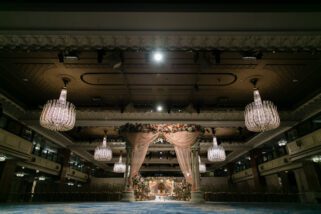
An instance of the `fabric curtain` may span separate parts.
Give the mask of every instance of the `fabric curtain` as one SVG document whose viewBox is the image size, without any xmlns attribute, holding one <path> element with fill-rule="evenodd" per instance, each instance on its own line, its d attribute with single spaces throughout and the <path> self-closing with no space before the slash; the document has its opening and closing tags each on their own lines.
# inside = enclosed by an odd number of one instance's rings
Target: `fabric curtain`
<svg viewBox="0 0 321 214">
<path fill-rule="evenodd" d="M 139 132 L 135 132 L 133 133 L 128 133 L 125 135 L 130 143 L 132 148 L 131 149 L 131 157 L 130 170 L 130 174 L 129 178 L 131 181 L 131 178 L 137 175 L 144 161 L 148 148 L 148 147 L 151 143 L 157 139 L 158 135 L 158 133 L 148 132 L 149 133 Z"/>
<path fill-rule="evenodd" d="M 191 165 L 191 147 L 195 142 L 200 133 L 198 132 L 178 131 L 180 132 L 168 133 L 164 133 L 164 137 L 165 137 L 167 141 L 174 145 L 175 150 L 179 165 L 183 173 L 185 178 L 188 183 L 193 184 L 193 179 Z"/>
</svg>

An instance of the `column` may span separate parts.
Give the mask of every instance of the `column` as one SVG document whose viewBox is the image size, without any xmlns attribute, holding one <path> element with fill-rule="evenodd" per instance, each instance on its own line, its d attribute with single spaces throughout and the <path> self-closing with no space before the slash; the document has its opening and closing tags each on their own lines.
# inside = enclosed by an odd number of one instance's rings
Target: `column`
<svg viewBox="0 0 321 214">
<path fill-rule="evenodd" d="M 235 163 L 233 162 L 231 162 L 227 164 L 228 176 L 227 180 L 229 189 L 231 191 L 235 191 L 236 187 L 236 186 L 233 180 L 234 167 Z"/>
<path fill-rule="evenodd" d="M 261 192 L 259 191 L 264 191 L 265 186 L 265 178 L 261 176 L 260 175 L 258 167 L 258 159 L 261 154 L 261 151 L 256 149 L 251 151 L 250 150 L 250 154 L 251 162 L 250 160 L 253 175 L 254 183 L 254 187 L 256 191 Z"/>
<path fill-rule="evenodd" d="M 198 157 L 199 153 L 199 143 L 197 143 L 192 146 L 191 157 L 192 171 L 193 181 L 191 195 L 191 202 L 195 203 L 199 203 L 204 202 L 204 198 L 203 193 L 200 189 L 200 182 L 199 163 Z"/>
<path fill-rule="evenodd" d="M 124 190 L 122 194 L 122 200 L 120 201 L 129 202 L 134 202 L 135 200 L 134 192 L 133 191 L 132 186 L 132 182 L 130 176 L 130 171 L 131 169 L 129 168 L 131 161 L 131 146 L 129 142 L 127 142 L 126 145 L 126 168 L 124 178 L 125 176 L 125 185 Z"/>
<path fill-rule="evenodd" d="M 8 200 L 8 196 L 9 196 L 12 184 L 12 182 L 14 179 L 16 167 L 16 160 L 8 160 L 3 163 L 4 164 L 2 172 L 0 179 L 0 202 L 5 202 Z"/>
<path fill-rule="evenodd" d="M 69 149 L 62 148 L 58 150 L 58 154 L 62 155 L 61 156 L 61 167 L 59 183 L 59 191 L 64 191 L 65 189 L 66 178 L 67 170 L 69 167 L 69 162 L 71 153 Z"/>
<path fill-rule="evenodd" d="M 321 178 L 320 168 L 317 164 L 311 161 L 306 161 L 305 163 L 304 161 L 302 168 L 301 168 L 294 170 L 295 175 L 299 193 L 301 193 L 300 200 L 301 198 L 301 202 L 310 203 L 316 203 L 318 202 L 317 198 L 321 198 L 321 181 L 320 176 Z"/>
</svg>

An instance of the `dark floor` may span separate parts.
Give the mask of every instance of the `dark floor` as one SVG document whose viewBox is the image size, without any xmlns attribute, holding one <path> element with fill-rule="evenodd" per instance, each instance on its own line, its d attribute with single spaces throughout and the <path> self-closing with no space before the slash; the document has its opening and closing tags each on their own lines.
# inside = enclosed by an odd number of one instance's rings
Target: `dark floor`
<svg viewBox="0 0 321 214">
<path fill-rule="evenodd" d="M 52 214 L 61 213 L 77 213 L 86 214 L 93 213 L 98 214 L 102 213 L 119 214 L 129 213 L 133 214 L 140 213 L 148 214 L 171 213 L 182 213 L 186 214 L 197 213 L 203 214 L 210 213 L 229 213 L 233 214 L 248 213 L 266 213 L 270 214 L 279 213 L 321 213 L 321 205 L 303 204 L 267 203 L 213 203 L 195 204 L 180 202 L 137 202 L 133 203 L 111 202 L 102 202 L 98 203 L 57 203 L 35 204 L 4 204 L 0 205 L 0 213 L 16 214 L 21 213 L 33 213 L 48 213 Z"/>
</svg>

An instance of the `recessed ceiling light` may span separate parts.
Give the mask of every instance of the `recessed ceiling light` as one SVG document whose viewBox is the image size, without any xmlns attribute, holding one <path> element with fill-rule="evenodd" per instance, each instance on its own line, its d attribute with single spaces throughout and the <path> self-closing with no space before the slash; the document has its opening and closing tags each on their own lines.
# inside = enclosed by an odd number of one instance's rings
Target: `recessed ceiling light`
<svg viewBox="0 0 321 214">
<path fill-rule="evenodd" d="M 163 62 L 164 58 L 164 54 L 163 53 L 159 51 L 155 51 L 152 56 L 152 58 L 156 63 L 160 63 Z"/>
<path fill-rule="evenodd" d="M 160 112 L 163 110 L 163 107 L 160 105 L 157 106 L 157 111 Z"/>
</svg>

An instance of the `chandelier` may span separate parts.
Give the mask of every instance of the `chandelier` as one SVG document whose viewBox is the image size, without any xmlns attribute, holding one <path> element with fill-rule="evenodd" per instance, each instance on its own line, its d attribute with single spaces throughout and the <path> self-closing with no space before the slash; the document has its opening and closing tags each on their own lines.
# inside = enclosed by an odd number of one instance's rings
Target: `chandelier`
<svg viewBox="0 0 321 214">
<path fill-rule="evenodd" d="M 217 144 L 217 140 L 215 136 L 213 136 L 213 146 L 210 147 L 207 152 L 207 156 L 209 161 L 214 162 L 220 162 L 225 160 L 226 158 L 225 150 L 224 150 L 223 146 L 221 146 Z"/>
<path fill-rule="evenodd" d="M 75 106 L 71 103 L 67 101 L 66 102 L 67 96 L 67 89 L 66 87 L 70 80 L 66 78 L 63 78 L 64 86 L 61 91 L 59 99 L 48 100 L 43 109 L 40 118 L 40 125 L 45 128 L 55 131 L 66 131 L 70 130 L 74 127 L 75 123 L 76 115 Z"/>
<path fill-rule="evenodd" d="M 112 158 L 112 152 L 111 148 L 107 145 L 107 135 L 105 131 L 105 136 L 104 136 L 102 144 L 96 147 L 95 150 L 94 155 L 94 159 L 98 161 L 110 161 Z"/>
<path fill-rule="evenodd" d="M 245 124 L 248 130 L 250 131 L 257 132 L 261 132 L 271 130 L 277 128 L 280 124 L 280 120 L 277 108 L 273 103 L 273 102 L 266 100 L 262 101 L 260 96 L 259 91 L 256 87 L 256 85 L 257 79 L 252 79 L 251 82 L 253 84 L 254 88 L 254 102 L 253 102 L 249 104 L 245 107 Z"/>
<path fill-rule="evenodd" d="M 122 155 L 120 155 L 119 160 L 119 162 L 115 163 L 114 166 L 113 171 L 116 173 L 125 173 L 126 169 L 126 164 L 122 162 Z"/>
<path fill-rule="evenodd" d="M 206 171 L 206 165 L 205 164 L 201 162 L 201 160 L 200 156 L 198 156 L 199 160 L 199 172 L 201 173 L 205 173 Z"/>
</svg>

